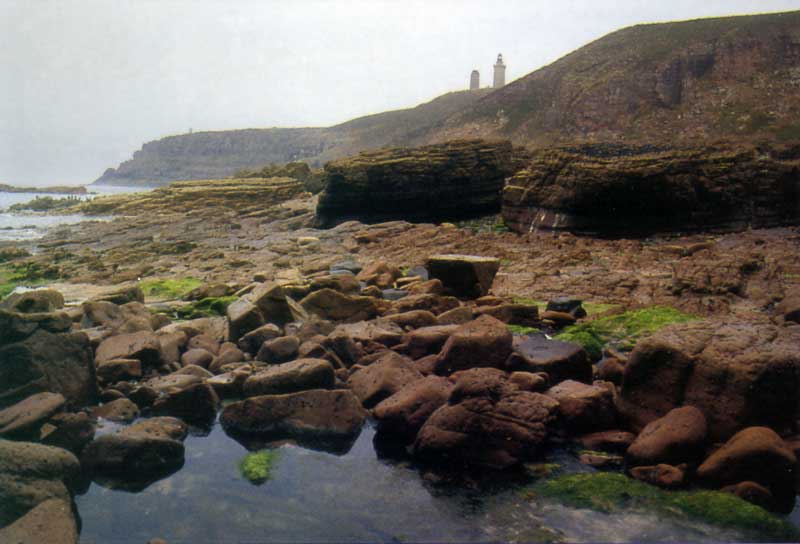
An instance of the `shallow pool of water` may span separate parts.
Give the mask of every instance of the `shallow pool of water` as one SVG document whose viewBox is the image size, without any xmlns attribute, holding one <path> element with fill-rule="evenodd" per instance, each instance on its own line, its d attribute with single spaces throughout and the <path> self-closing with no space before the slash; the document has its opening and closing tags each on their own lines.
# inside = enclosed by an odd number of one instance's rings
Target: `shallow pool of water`
<svg viewBox="0 0 800 544">
<path fill-rule="evenodd" d="M 375 430 L 367 425 L 347 453 L 339 455 L 288 444 L 281 444 L 271 479 L 261 485 L 253 485 L 239 475 L 238 464 L 249 451 L 215 425 L 207 436 L 193 435 L 186 439 L 186 461 L 181 470 L 136 492 L 115 490 L 93 483 L 86 493 L 75 498 L 82 521 L 82 543 L 142 543 L 157 536 L 171 543 L 350 542 L 378 541 L 453 542 L 510 541 L 533 542 L 561 541 L 614 542 L 737 541 L 746 536 L 678 516 L 673 518 L 652 512 L 627 511 L 608 514 L 568 507 L 524 493 L 529 481 L 488 477 L 479 485 L 436 483 L 406 461 L 380 459 L 373 444 Z M 559 463 L 568 472 L 592 470 L 578 464 L 570 453 L 557 451 L 547 461 Z"/>
</svg>

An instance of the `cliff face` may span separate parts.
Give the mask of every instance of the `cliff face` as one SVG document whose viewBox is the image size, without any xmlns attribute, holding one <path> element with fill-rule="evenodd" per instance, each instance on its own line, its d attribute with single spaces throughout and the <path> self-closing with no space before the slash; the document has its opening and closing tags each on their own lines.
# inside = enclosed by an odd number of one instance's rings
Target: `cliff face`
<svg viewBox="0 0 800 544">
<path fill-rule="evenodd" d="M 786 140 L 800 138 L 800 11 L 777 14 L 723 18 L 636 26 L 615 32 L 582 48 L 553 63 L 510 84 L 449 118 L 430 138 L 504 136 L 517 143 L 540 145 L 586 141 L 654 142 L 668 144 L 723 140 Z"/>
<path fill-rule="evenodd" d="M 111 168 L 93 183 L 112 185 L 162 185 L 175 180 L 212 179 L 233 175 L 237 170 L 260 167 L 272 163 L 285 163 L 302 160 L 316 167 L 329 160 L 347 156 L 365 150 L 420 142 L 424 135 L 441 125 L 446 117 L 486 95 L 490 90 L 450 93 L 414 108 L 387 112 L 360 118 L 330 128 L 279 128 L 202 132 L 173 136 L 147 143 L 128 160 L 115 169 Z"/>
<path fill-rule="evenodd" d="M 800 147 L 775 149 L 763 148 L 701 148 L 664 151 L 636 148 L 613 148 L 545 149 L 536 152 L 527 167 L 510 178 L 503 191 L 503 218 L 508 227 L 523 234 L 537 229 L 564 230 L 590 234 L 627 235 L 663 231 L 680 232 L 706 230 L 731 231 L 796 224 L 800 215 Z"/>
<path fill-rule="evenodd" d="M 230 176 L 239 169 L 259 166 L 273 162 L 284 163 L 319 154 L 324 148 L 323 129 L 313 128 L 279 129 L 257 129 L 211 132 L 203 132 L 173 136 L 144 144 L 141 150 L 135 152 L 132 159 L 123 163 L 116 169 L 110 168 L 93 183 L 111 185 L 162 185 L 171 181 L 198 179 L 215 179 Z"/>
<path fill-rule="evenodd" d="M 361 151 L 392 146 L 414 146 L 467 138 L 510 139 L 514 144 L 538 147 L 569 143 L 614 142 L 683 147 L 703 142 L 733 141 L 779 142 L 800 139 L 800 11 L 785 13 L 634 26 L 612 33 L 500 89 L 450 93 L 415 108 L 372 115 L 327 128 L 245 130 L 199 133 L 172 137 L 149 143 L 116 170 L 110 168 L 97 183 L 163 183 L 173 180 L 229 176 L 238 169 L 258 167 L 271 162 L 305 161 L 314 166 Z"/>
<path fill-rule="evenodd" d="M 354 157 L 329 162 L 325 167 L 326 188 L 320 196 L 317 212 L 318 221 L 324 227 L 351 219 L 371 222 L 398 219 L 417 221 L 454 219 L 496 212 L 500 210 L 500 194 L 506 177 L 510 174 L 512 147 L 509 142 L 471 141 L 452 141 L 447 143 L 416 148 L 396 148 L 362 153 Z"/>
</svg>

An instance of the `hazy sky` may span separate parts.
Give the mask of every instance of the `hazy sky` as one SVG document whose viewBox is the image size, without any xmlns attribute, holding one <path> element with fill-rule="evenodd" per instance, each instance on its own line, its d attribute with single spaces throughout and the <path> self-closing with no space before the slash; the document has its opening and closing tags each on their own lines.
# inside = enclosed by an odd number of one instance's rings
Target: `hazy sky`
<svg viewBox="0 0 800 544">
<path fill-rule="evenodd" d="M 518 78 L 609 32 L 632 24 L 710 16 L 800 9 L 800 0 L 625 0 L 398 0 L 0 0 L 0 183 L 27 184 L 87 183 L 128 157 L 146 141 L 185 131 L 278 126 L 325 126 L 366 114 L 415 105 L 448 91 L 466 88 L 471 70 L 480 69 L 483 86 L 491 82 L 491 66 L 499 51 L 506 57 L 508 81 Z"/>
</svg>

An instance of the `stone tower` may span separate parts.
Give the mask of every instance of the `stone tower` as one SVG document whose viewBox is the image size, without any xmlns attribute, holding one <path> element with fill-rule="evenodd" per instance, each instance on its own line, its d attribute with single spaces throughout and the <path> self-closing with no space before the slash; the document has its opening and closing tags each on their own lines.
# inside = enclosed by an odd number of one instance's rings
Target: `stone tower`
<svg viewBox="0 0 800 544">
<path fill-rule="evenodd" d="M 494 69 L 493 88 L 499 88 L 505 86 L 505 75 L 506 65 L 504 64 L 502 54 L 498 54 L 497 60 L 494 65 Z"/>
<path fill-rule="evenodd" d="M 478 70 L 473 70 L 470 77 L 470 83 L 469 90 L 478 90 L 480 87 L 480 76 Z"/>
</svg>

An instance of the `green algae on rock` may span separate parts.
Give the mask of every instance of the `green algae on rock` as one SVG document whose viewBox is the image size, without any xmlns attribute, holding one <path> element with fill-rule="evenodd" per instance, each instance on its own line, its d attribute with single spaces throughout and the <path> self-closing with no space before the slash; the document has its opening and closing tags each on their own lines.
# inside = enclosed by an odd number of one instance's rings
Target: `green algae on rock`
<svg viewBox="0 0 800 544">
<path fill-rule="evenodd" d="M 176 300 L 181 299 L 193 290 L 199 287 L 203 284 L 202 280 L 191 277 L 167 279 L 152 279 L 140 281 L 139 285 L 146 296 L 156 298 L 170 300 Z"/>
<path fill-rule="evenodd" d="M 677 323 L 684 323 L 698 319 L 697 317 L 666 306 L 654 306 L 625 312 L 618 314 L 600 317 L 595 320 L 567 327 L 563 332 L 554 338 L 558 340 L 582 345 L 594 360 L 599 360 L 602 356 L 602 350 L 606 344 L 613 343 L 626 350 L 632 349 L 640 338 L 654 333 L 665 326 Z"/>
<path fill-rule="evenodd" d="M 744 531 L 754 538 L 764 540 L 792 540 L 798 537 L 797 531 L 786 520 L 760 507 L 747 502 L 732 494 L 709 490 L 672 492 L 662 490 L 617 473 L 598 472 L 568 475 L 547 480 L 535 485 L 533 491 L 535 495 L 556 499 L 570 506 L 591 509 L 609 513 L 621 508 L 637 507 L 688 516 L 717 526 Z"/>
<path fill-rule="evenodd" d="M 279 456 L 277 450 L 261 450 L 256 452 L 248 454 L 239 464 L 239 469 L 242 476 L 255 485 L 263 484 L 271 478 L 274 465 Z"/>
</svg>

